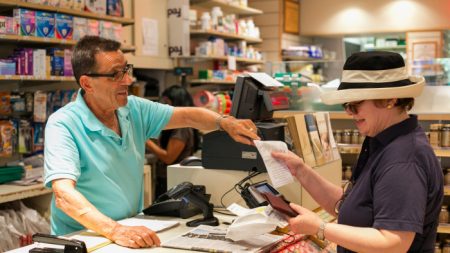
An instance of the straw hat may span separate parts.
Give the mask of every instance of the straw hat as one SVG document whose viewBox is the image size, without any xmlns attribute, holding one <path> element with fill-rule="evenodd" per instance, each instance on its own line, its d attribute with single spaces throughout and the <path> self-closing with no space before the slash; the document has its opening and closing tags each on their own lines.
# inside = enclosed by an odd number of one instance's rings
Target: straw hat
<svg viewBox="0 0 450 253">
<path fill-rule="evenodd" d="M 425 84 L 425 79 L 421 76 L 408 76 L 403 58 L 400 54 L 391 52 L 376 51 L 370 52 L 361 52 L 352 54 L 345 62 L 342 75 L 341 83 L 336 91 L 322 93 L 321 98 L 324 104 L 341 104 L 356 101 L 378 99 L 401 98 L 412 98 L 420 95 Z"/>
</svg>

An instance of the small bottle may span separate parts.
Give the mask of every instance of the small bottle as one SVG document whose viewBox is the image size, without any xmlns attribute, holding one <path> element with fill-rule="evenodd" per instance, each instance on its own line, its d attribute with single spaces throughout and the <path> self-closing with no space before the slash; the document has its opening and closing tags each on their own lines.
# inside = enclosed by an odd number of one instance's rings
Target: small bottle
<svg viewBox="0 0 450 253">
<path fill-rule="evenodd" d="M 359 131 L 356 129 L 355 128 L 352 132 L 351 140 L 351 144 L 359 144 Z"/>
<path fill-rule="evenodd" d="M 342 138 L 342 143 L 347 144 L 351 144 L 351 140 L 352 130 L 350 129 L 346 129 L 343 131 Z"/>
<path fill-rule="evenodd" d="M 335 139 L 336 143 L 342 143 L 342 135 L 343 131 L 341 130 L 336 130 L 335 133 Z"/>
<path fill-rule="evenodd" d="M 444 147 L 450 147 L 450 124 L 445 124 L 442 126 L 441 133 L 441 146 Z"/>
<path fill-rule="evenodd" d="M 200 23 L 202 24 L 201 29 L 204 30 L 210 30 L 211 28 L 211 17 L 209 13 L 210 12 L 203 12 L 201 19 L 202 22 Z"/>
<path fill-rule="evenodd" d="M 440 145 L 439 141 L 440 143 L 440 124 L 431 124 L 430 127 L 430 137 L 429 139 L 430 145 L 434 146 L 438 146 Z"/>
<path fill-rule="evenodd" d="M 346 166 L 345 169 L 344 173 L 344 177 L 346 180 L 350 180 L 352 175 L 352 173 L 351 166 Z"/>
<path fill-rule="evenodd" d="M 435 248 L 434 253 L 442 253 L 442 248 L 441 250 L 440 243 L 438 242 L 435 243 Z"/>
<path fill-rule="evenodd" d="M 444 244 L 442 249 L 442 253 L 450 253 L 450 241 L 448 239 L 444 242 L 446 243 Z"/>
<path fill-rule="evenodd" d="M 447 168 L 445 172 L 444 181 L 445 185 L 450 185 L 450 168 Z"/>
<path fill-rule="evenodd" d="M 449 214 L 447 205 L 442 205 L 439 215 L 439 223 L 448 223 L 449 219 Z"/>
<path fill-rule="evenodd" d="M 363 144 L 366 136 L 365 136 L 360 133 L 359 134 L 359 144 Z"/>
</svg>

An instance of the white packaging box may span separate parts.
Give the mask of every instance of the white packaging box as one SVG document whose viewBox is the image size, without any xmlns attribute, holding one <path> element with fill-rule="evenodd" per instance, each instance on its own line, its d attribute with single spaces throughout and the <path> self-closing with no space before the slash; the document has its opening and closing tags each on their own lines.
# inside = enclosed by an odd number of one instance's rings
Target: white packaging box
<svg viewBox="0 0 450 253">
<path fill-rule="evenodd" d="M 169 0 L 167 12 L 168 18 L 169 42 L 169 57 L 190 56 L 190 37 L 189 14 L 189 0 Z"/>
<path fill-rule="evenodd" d="M 47 77 L 46 76 L 46 50 L 44 49 L 36 49 L 34 50 L 33 51 L 33 73 L 34 77 L 43 78 Z"/>
<path fill-rule="evenodd" d="M 85 1 L 85 7 L 86 11 L 99 14 L 106 15 L 106 0 L 87 0 L 89 1 Z"/>
</svg>

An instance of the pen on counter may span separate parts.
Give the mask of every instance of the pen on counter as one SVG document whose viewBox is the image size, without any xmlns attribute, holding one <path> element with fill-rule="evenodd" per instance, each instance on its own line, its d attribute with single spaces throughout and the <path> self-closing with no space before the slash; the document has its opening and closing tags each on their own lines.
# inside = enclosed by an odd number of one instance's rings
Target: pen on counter
<svg viewBox="0 0 450 253">
<path fill-rule="evenodd" d="M 191 247 L 191 250 L 198 251 L 208 252 L 217 253 L 232 253 L 232 251 L 222 250 L 214 250 L 209 248 L 195 247 Z"/>
</svg>

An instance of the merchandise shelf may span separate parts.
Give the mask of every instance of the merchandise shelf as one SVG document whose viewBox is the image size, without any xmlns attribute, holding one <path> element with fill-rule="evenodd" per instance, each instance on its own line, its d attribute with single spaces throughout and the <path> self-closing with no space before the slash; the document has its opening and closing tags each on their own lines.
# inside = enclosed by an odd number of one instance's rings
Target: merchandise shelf
<svg viewBox="0 0 450 253">
<path fill-rule="evenodd" d="M 229 33 L 219 32 L 212 30 L 192 30 L 190 31 L 191 37 L 206 37 L 213 36 L 220 37 L 226 40 L 244 40 L 248 43 L 261 43 L 263 39 L 258 38 L 240 35 Z"/>
<path fill-rule="evenodd" d="M 191 0 L 189 4 L 210 9 L 213 7 L 218 6 L 226 13 L 232 13 L 240 15 L 256 15 L 264 13 L 260 10 L 249 7 L 241 6 L 234 4 L 230 4 L 223 0 Z"/>
<path fill-rule="evenodd" d="M 450 186 L 444 186 L 444 195 L 446 196 L 450 196 Z"/>
<path fill-rule="evenodd" d="M 227 61 L 228 60 L 228 56 L 181 56 L 179 57 L 175 57 L 172 59 L 183 59 L 195 61 L 217 60 Z M 248 59 L 246 58 L 236 57 L 236 62 L 251 64 L 262 64 L 265 62 L 262 60 Z"/>
<path fill-rule="evenodd" d="M 44 81 L 67 81 L 74 82 L 75 78 L 72 76 L 51 76 L 47 78 L 48 77 L 36 77 L 29 75 L 0 75 L 0 81 L 39 81 L 37 82 Z"/>
<path fill-rule="evenodd" d="M 193 79 L 188 81 L 190 84 L 194 84 L 198 85 L 205 84 L 214 84 L 231 85 L 235 85 L 235 81 L 218 80 L 216 79 Z"/>
<path fill-rule="evenodd" d="M 450 224 L 448 224 L 440 223 L 438 227 L 437 232 L 443 234 L 450 234 Z"/>
<path fill-rule="evenodd" d="M 450 114 L 438 113 L 420 113 L 422 114 L 418 114 L 418 120 L 428 120 L 445 121 L 450 120 Z M 335 120 L 337 119 L 342 120 L 351 120 L 353 116 L 351 116 L 346 113 L 342 111 L 331 111 L 329 113 L 330 115 L 330 119 Z M 274 112 L 274 118 L 283 118 L 285 117 L 294 115 L 302 112 L 296 111 L 278 111 Z M 414 114 L 413 111 L 412 114 Z"/>
<path fill-rule="evenodd" d="M 119 23 L 125 26 L 134 24 L 134 19 L 121 17 L 117 17 L 108 15 L 105 15 L 83 11 L 76 10 L 65 8 L 50 6 L 41 4 L 31 3 L 26 2 L 18 0 L 0 0 L 0 6 L 11 7 L 16 7 L 32 9 L 60 13 L 67 14 L 80 17 L 92 18 L 93 19 L 109 21 Z"/>
<path fill-rule="evenodd" d="M 69 46 L 73 46 L 78 42 L 74 40 L 69 40 L 53 38 L 45 38 L 33 36 L 8 35 L 1 34 L 0 37 L 0 41 L 14 41 L 22 43 L 38 44 L 42 45 L 43 44 L 49 45 L 54 44 Z M 121 51 L 126 52 L 131 52 L 135 51 L 135 47 L 134 46 L 126 45 L 122 45 Z"/>
<path fill-rule="evenodd" d="M 0 203 L 3 203 L 11 201 L 18 200 L 26 198 L 38 196 L 51 193 L 52 191 L 51 189 L 45 188 L 42 184 L 38 184 L 29 186 L 22 186 L 3 184 L 1 185 L 0 186 Z"/>
<path fill-rule="evenodd" d="M 359 154 L 361 150 L 361 145 L 359 144 L 348 144 L 338 143 L 338 148 L 340 153 L 343 154 Z M 437 147 L 433 146 L 433 149 L 437 157 L 450 157 L 450 148 Z"/>
</svg>

